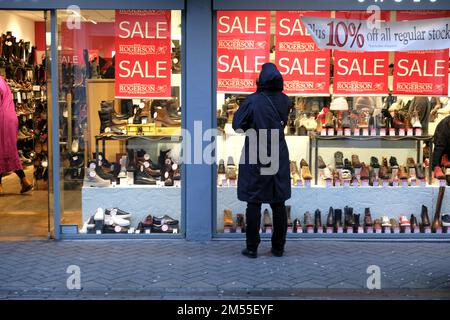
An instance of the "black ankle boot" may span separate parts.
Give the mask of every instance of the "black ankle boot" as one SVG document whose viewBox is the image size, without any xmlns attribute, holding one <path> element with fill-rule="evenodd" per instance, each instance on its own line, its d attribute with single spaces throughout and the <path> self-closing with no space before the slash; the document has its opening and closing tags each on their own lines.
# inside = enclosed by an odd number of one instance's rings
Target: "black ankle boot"
<svg viewBox="0 0 450 320">
<path fill-rule="evenodd" d="M 340 209 L 335 209 L 334 212 L 335 227 L 337 228 L 342 227 L 342 210 Z"/>
<path fill-rule="evenodd" d="M 327 218 L 327 227 L 333 227 L 335 223 L 334 212 L 333 208 L 331 207 L 330 206 L 329 211 Z"/>
<path fill-rule="evenodd" d="M 100 120 L 100 134 L 105 132 L 105 130 L 106 128 L 111 126 L 112 124 L 112 113 L 109 111 L 98 111 L 99 116 Z"/>
<path fill-rule="evenodd" d="M 428 214 L 428 208 L 426 206 L 422 205 L 421 216 L 422 222 L 422 226 L 427 227 L 429 227 L 430 226 L 430 222 Z"/>
</svg>

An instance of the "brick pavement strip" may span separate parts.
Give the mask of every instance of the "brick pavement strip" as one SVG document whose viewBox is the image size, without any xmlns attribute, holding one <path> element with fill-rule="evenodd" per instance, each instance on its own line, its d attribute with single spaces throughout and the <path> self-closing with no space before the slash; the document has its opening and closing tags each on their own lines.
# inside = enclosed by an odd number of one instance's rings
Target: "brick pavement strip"
<svg viewBox="0 0 450 320">
<path fill-rule="evenodd" d="M 239 254 L 244 241 L 213 241 L 206 243 L 170 240 L 164 242 L 139 240 L 131 242 L 109 241 L 64 241 L 10 242 L 0 243 L 0 299 L 111 299 L 119 297 L 133 299 L 148 298 L 153 299 L 188 298 L 213 299 L 232 298 L 269 298 L 284 299 L 297 298 L 314 299 L 322 297 L 331 299 L 350 298 L 417 298 L 450 299 L 450 242 L 433 243 L 401 242 L 299 241 L 288 242 L 285 257 L 277 258 L 270 255 L 270 242 L 262 241 L 259 259 L 248 259 Z M 366 281 L 369 276 L 366 271 L 368 265 L 379 265 L 382 271 L 381 280 L 382 290 L 365 290 Z M 66 290 L 66 281 L 70 275 L 65 272 L 70 264 L 79 265 L 81 272 L 81 290 Z"/>
</svg>

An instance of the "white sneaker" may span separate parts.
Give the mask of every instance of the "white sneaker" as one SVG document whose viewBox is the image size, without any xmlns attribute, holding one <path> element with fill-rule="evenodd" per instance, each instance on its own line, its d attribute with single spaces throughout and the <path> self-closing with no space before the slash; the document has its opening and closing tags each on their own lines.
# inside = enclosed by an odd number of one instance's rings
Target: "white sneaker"
<svg viewBox="0 0 450 320">
<path fill-rule="evenodd" d="M 119 226 L 124 227 L 130 226 L 130 221 L 122 218 L 116 215 L 112 216 L 111 217 L 111 218 L 114 224 Z"/>
<path fill-rule="evenodd" d="M 391 224 L 388 216 L 383 216 L 382 219 L 382 226 L 385 227 L 391 227 Z"/>
<path fill-rule="evenodd" d="M 94 220 L 97 221 L 103 221 L 105 218 L 104 210 L 101 208 L 97 208 L 97 209 L 94 216 Z"/>
</svg>

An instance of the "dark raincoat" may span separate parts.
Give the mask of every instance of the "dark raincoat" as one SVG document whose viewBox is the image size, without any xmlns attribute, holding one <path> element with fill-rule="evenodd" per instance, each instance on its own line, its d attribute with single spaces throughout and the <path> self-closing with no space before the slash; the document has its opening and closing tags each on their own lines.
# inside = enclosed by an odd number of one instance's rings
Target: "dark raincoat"
<svg viewBox="0 0 450 320">
<path fill-rule="evenodd" d="M 257 92 L 250 95 L 243 101 L 234 116 L 233 125 L 234 130 L 240 129 L 246 132 L 245 143 L 239 165 L 238 192 L 238 199 L 245 202 L 264 203 L 272 203 L 283 202 L 291 197 L 289 154 L 284 134 L 284 129 L 286 125 L 291 105 L 290 99 L 283 93 L 283 78 L 273 63 L 267 63 L 262 66 L 262 70 L 259 77 Z M 279 140 L 273 142 L 269 131 L 266 139 L 256 134 L 258 143 L 249 138 L 249 129 L 255 129 L 257 133 L 259 129 L 274 129 L 278 131 Z M 276 168 L 273 161 L 278 162 L 278 169 L 275 174 L 261 175 L 261 169 Z M 278 158 L 271 154 L 272 142 L 278 144 Z M 274 158 L 269 162 L 260 156 L 260 149 L 264 149 L 262 154 Z M 249 151 L 257 151 L 257 160 L 249 155 Z M 260 141 L 267 141 L 267 147 L 261 147 Z"/>
</svg>

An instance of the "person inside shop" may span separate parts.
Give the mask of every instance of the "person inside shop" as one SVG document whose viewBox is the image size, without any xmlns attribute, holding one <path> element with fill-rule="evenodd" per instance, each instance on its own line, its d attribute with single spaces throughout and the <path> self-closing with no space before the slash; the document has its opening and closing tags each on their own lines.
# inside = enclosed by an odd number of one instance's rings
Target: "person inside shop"
<svg viewBox="0 0 450 320">
<path fill-rule="evenodd" d="M 21 184 L 21 193 L 29 192 L 33 188 L 31 183 L 25 175 L 19 156 L 17 148 L 18 120 L 16 113 L 12 94 L 10 89 L 4 78 L 0 76 L 0 194 L 3 194 L 2 180 L 2 176 L 6 173 L 13 171 L 16 173 L 20 180 Z"/>
<path fill-rule="evenodd" d="M 290 99 L 283 92 L 283 78 L 276 66 L 272 63 L 264 63 L 257 83 L 257 91 L 246 98 L 240 105 L 233 118 L 233 127 L 234 131 L 241 130 L 247 134 L 239 165 L 238 194 L 238 200 L 247 202 L 246 217 L 246 248 L 242 250 L 242 254 L 251 258 L 256 258 L 260 239 L 261 208 L 263 203 L 270 204 L 273 216 L 272 254 L 279 257 L 283 256 L 286 239 L 287 225 L 287 216 L 285 203 L 291 196 L 289 154 L 284 135 L 284 130 L 292 104 Z M 250 131 L 257 133 L 257 143 L 250 143 Z M 268 172 L 267 168 L 272 167 L 276 161 L 277 172 Z M 264 128 L 267 136 L 258 135 Z M 271 130 L 278 131 L 278 140 Z M 262 155 L 268 155 L 270 160 L 264 159 Z M 276 152 L 272 152 L 275 148 L 279 156 L 273 156 Z"/>
<path fill-rule="evenodd" d="M 433 139 L 434 145 L 434 150 L 432 158 L 432 170 L 434 170 L 441 165 L 444 167 L 450 167 L 450 114 L 440 122 L 437 126 L 434 135 Z M 438 178 L 444 178 L 442 177 L 435 177 Z M 435 173 L 436 176 L 436 170 Z"/>
</svg>

